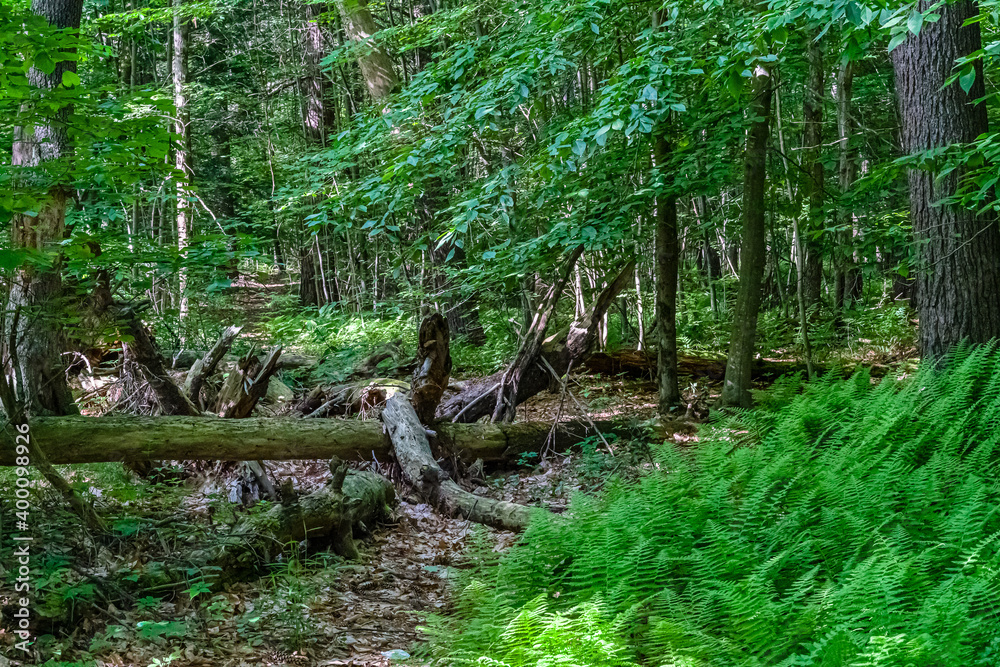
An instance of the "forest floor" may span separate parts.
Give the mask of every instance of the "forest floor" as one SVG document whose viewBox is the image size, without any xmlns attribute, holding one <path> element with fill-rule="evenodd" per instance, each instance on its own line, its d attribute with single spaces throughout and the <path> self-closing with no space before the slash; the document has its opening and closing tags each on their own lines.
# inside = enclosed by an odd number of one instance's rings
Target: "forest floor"
<svg viewBox="0 0 1000 667">
<path fill-rule="evenodd" d="M 397 483 L 400 500 L 391 521 L 360 541 L 361 559 L 353 564 L 307 546 L 273 563 L 263 577 L 222 587 L 210 586 L 211 577 L 185 568 L 185 557 L 247 513 L 261 508 L 229 502 L 234 484 L 240 484 L 242 468 L 236 465 L 176 466 L 157 480 L 134 480 L 117 463 L 66 468 L 74 484 L 94 495 L 97 507 L 115 529 L 112 539 L 96 543 L 83 533 L 58 496 L 46 491 L 39 511 L 48 517 L 39 537 L 45 553 L 37 599 L 48 633 L 39 647 L 65 665 L 132 666 L 389 665 L 415 652 L 418 664 L 424 625 L 450 612 L 450 586 L 476 553 L 505 551 L 519 536 L 441 515 Z M 632 441 L 589 436 L 568 452 L 529 453 L 506 469 L 490 470 L 459 480 L 471 493 L 564 512 L 575 494 L 599 492 L 610 478 L 632 480 L 653 463 L 651 446 L 666 439 L 685 445 L 697 442 L 697 429 L 721 391 L 724 361 L 694 357 L 682 358 L 682 404 L 673 420 L 657 420 L 657 387 L 644 354 L 626 351 L 617 356 L 595 355 L 594 364 L 573 374 L 566 393 L 542 392 L 519 407 L 517 419 L 546 422 L 580 419 L 624 422 L 645 435 Z M 276 313 L 276 303 L 292 293 L 284 280 L 247 277 L 233 286 L 230 309 L 213 315 L 223 322 L 243 325 L 245 335 L 262 346 L 267 343 L 262 321 Z M 331 473 L 323 461 L 265 462 L 274 481 L 291 478 L 298 493 L 307 492 L 325 483 Z M 855 360 L 880 374 L 913 357 L 907 348 L 891 354 Z M 796 370 L 792 355 L 777 354 L 756 388 L 767 388 L 777 369 Z M 141 589 L 135 579 L 162 570 L 182 573 L 182 582 L 168 581 Z M 0 624 L 0 656 L 8 655 L 15 640 L 7 617 Z M 15 594 L 8 584 L 0 584 L 0 611 L 8 612 Z M 10 554 L 0 554 L 0 582 L 12 580 L 2 569 Z M 375 461 L 376 468 L 398 481 L 399 475 Z M 631 364 L 631 373 L 618 373 L 622 364 Z"/>
</svg>

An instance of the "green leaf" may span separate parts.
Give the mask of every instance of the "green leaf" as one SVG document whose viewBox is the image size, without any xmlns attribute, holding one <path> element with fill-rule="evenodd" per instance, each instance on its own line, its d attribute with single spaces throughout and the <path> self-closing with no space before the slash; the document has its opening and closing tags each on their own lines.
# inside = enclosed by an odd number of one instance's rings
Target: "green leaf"
<svg viewBox="0 0 1000 667">
<path fill-rule="evenodd" d="M 48 75 L 51 75 L 55 69 L 55 63 L 46 53 L 41 52 L 35 55 L 34 62 L 34 67 L 39 70 Z"/>
<path fill-rule="evenodd" d="M 919 33 L 923 23 L 923 14 L 915 9 L 911 11 L 911 12 L 908 18 L 907 23 L 908 30 L 915 35 L 919 35 Z"/>
<path fill-rule="evenodd" d="M 611 130 L 611 125 L 605 125 L 597 131 L 594 137 L 596 142 L 599 146 L 605 146 L 607 139 L 607 133 L 610 128 Z"/>
<path fill-rule="evenodd" d="M 970 93 L 971 89 L 975 82 L 976 76 L 975 68 L 971 65 L 967 65 L 962 71 L 959 77 L 959 85 L 966 94 Z"/>
<path fill-rule="evenodd" d="M 599 26 L 595 23 L 591 22 L 590 27 L 593 33 L 598 34 L 600 34 L 600 30 Z"/>
<path fill-rule="evenodd" d="M 76 86 L 81 84 L 81 80 L 79 76 L 73 71 L 68 70 L 63 72 L 62 77 L 62 85 L 68 88 Z"/>
<path fill-rule="evenodd" d="M 907 37 L 907 32 L 900 32 L 893 36 L 889 43 L 888 47 L 888 51 L 891 52 L 905 41 Z"/>
<path fill-rule="evenodd" d="M 849 22 L 860 27 L 863 23 L 860 8 L 857 3 L 853 1 L 848 2 L 845 8 L 846 17 Z"/>
</svg>

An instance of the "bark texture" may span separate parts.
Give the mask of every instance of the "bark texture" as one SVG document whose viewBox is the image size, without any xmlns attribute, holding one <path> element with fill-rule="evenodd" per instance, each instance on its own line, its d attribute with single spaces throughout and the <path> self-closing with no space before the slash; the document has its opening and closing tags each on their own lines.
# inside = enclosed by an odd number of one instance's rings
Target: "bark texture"
<svg viewBox="0 0 1000 667">
<path fill-rule="evenodd" d="M 656 278 L 656 324 L 658 359 L 659 413 L 665 415 L 680 402 L 677 367 L 676 321 L 679 259 L 677 219 L 677 202 L 675 194 L 669 193 L 656 198 L 657 222 L 655 238 Z M 659 134 L 654 141 L 655 166 L 660 172 L 662 178 L 667 179 L 666 164 L 671 152 L 670 142 L 663 136 Z"/>
<path fill-rule="evenodd" d="M 417 367 L 414 373 L 411 388 L 412 404 L 421 422 L 429 425 L 433 422 L 436 409 L 449 382 L 452 365 L 449 346 L 449 324 L 440 313 L 434 313 L 423 320 L 419 333 Z"/>
<path fill-rule="evenodd" d="M 394 69 L 392 60 L 384 49 L 372 39 L 378 29 L 364 0 L 339 0 L 339 8 L 343 16 L 345 30 L 350 40 L 356 43 L 361 52 L 358 58 L 358 63 L 370 95 L 373 100 L 384 100 L 399 84 L 399 79 Z"/>
<path fill-rule="evenodd" d="M 51 182 L 36 215 L 15 214 L 11 227 L 13 247 L 35 250 L 49 255 L 53 262 L 48 266 L 26 265 L 18 269 L 12 277 L 4 339 L 6 350 L 4 362 L 13 390 L 30 416 L 74 414 L 78 412 L 66 382 L 62 354 L 66 347 L 61 325 L 61 261 L 57 246 L 65 234 L 65 218 L 72 180 L 68 162 L 73 156 L 67 128 L 70 106 L 57 104 L 53 110 L 44 106 L 55 89 L 61 85 L 63 73 L 76 71 L 76 59 L 57 62 L 53 73 L 47 74 L 33 67 L 28 72 L 29 85 L 41 91 L 41 103 L 36 112 L 38 120 L 34 126 L 15 128 L 11 165 L 17 178 L 28 188 Z M 82 0 L 33 0 L 31 10 L 59 29 L 78 30 L 81 22 Z"/>
<path fill-rule="evenodd" d="M 412 406 L 405 397 L 398 395 L 388 400 L 382 414 L 382 419 L 386 426 L 393 446 L 393 451 L 406 480 L 417 489 L 424 498 L 447 513 L 461 516 L 475 522 L 506 530 L 523 530 L 527 525 L 530 515 L 529 507 L 478 496 L 463 489 L 441 469 L 431 451 L 425 430 Z"/>
<path fill-rule="evenodd" d="M 916 293 L 920 317 L 919 338 L 923 356 L 939 357 L 963 340 L 980 344 L 1000 335 L 1000 234 L 994 213 L 981 214 L 952 205 L 936 204 L 954 194 L 960 176 L 956 171 L 940 179 L 931 171 L 913 169 L 909 173 L 910 206 L 915 239 L 922 251 L 916 277 Z M 944 87 L 945 80 L 954 73 L 955 60 L 981 48 L 980 24 L 962 25 L 979 13 L 975 3 L 964 0 L 939 6 L 940 21 L 924 23 L 918 35 L 911 35 L 891 53 L 896 79 L 896 88 L 902 122 L 901 141 L 903 152 L 912 153 L 960 142 L 970 142 L 988 129 L 986 105 L 973 103 L 984 95 L 984 81 L 980 61 L 976 64 L 976 80 L 967 95 L 957 82 Z M 920 0 L 916 10 L 925 11 L 935 3 Z"/>
<path fill-rule="evenodd" d="M 560 376 L 583 364 L 593 352 L 598 332 L 598 325 L 618 294 L 631 282 L 635 264 L 635 259 L 629 261 L 580 318 L 575 320 L 570 326 L 545 339 L 535 355 L 519 357 L 520 361 L 515 361 L 516 367 L 522 369 L 518 379 L 516 392 L 505 394 L 505 401 L 509 401 L 515 407 L 535 395 L 549 388 L 554 381 L 549 365 Z M 437 412 L 438 419 L 468 423 L 474 422 L 484 416 L 496 414 L 498 387 L 502 387 L 509 370 L 468 383 L 459 394 L 444 401 Z"/>
<path fill-rule="evenodd" d="M 754 119 L 749 130 L 744 161 L 743 211 L 743 232 L 740 255 L 739 286 L 723 390 L 719 402 L 725 406 L 749 407 L 751 403 L 750 389 L 758 317 L 761 301 L 761 289 L 766 258 L 765 235 L 765 205 L 767 145 L 770 133 L 772 81 L 770 72 L 762 65 L 757 65 L 752 81 L 752 100 L 751 113 Z"/>
<path fill-rule="evenodd" d="M 170 460 L 284 460 L 337 458 L 356 461 L 387 460 L 392 450 L 381 423 L 375 420 L 266 418 L 228 419 L 209 417 L 89 417 L 72 416 L 32 418 L 29 423 L 33 439 L 54 465 L 102 462 L 136 462 Z M 438 450 L 470 464 L 481 458 L 485 463 L 515 462 L 521 453 L 541 450 L 553 424 L 549 422 L 520 422 L 512 424 L 436 424 Z M 556 449 L 567 449 L 594 432 L 588 423 L 574 421 L 559 424 L 554 435 Z M 13 434 L 0 432 L 0 466 L 15 465 Z M 630 427 L 608 422 L 597 422 L 596 427 L 603 433 L 616 433 L 624 437 L 638 435 Z"/>
</svg>

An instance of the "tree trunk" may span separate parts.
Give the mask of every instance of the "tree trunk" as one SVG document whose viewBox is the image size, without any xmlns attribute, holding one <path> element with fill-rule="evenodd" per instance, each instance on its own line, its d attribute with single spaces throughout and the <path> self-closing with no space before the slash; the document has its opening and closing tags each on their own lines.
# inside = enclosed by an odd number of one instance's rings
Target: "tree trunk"
<svg viewBox="0 0 1000 667">
<path fill-rule="evenodd" d="M 920 318 L 919 337 L 922 355 L 939 358 L 962 340 L 980 344 L 1000 335 L 1000 236 L 995 215 L 989 211 L 978 216 L 973 210 L 937 203 L 955 192 L 960 176 L 956 171 L 941 178 L 933 172 L 915 168 L 909 172 L 910 205 L 914 235 L 922 254 L 916 276 Z M 953 73 L 956 60 L 981 48 L 980 24 L 963 25 L 979 14 L 976 4 L 967 0 L 938 6 L 939 21 L 924 23 L 918 36 L 911 34 L 891 54 L 896 76 L 896 87 L 902 121 L 901 146 L 906 154 L 957 143 L 971 142 L 988 129 L 986 105 L 974 103 L 985 95 L 981 61 L 975 61 L 975 81 L 967 95 L 956 82 L 944 87 L 945 80 Z M 936 3 L 920 0 L 916 9 L 923 12 Z"/>
<path fill-rule="evenodd" d="M 449 382 L 452 365 L 450 354 L 449 328 L 446 320 L 438 313 L 434 313 L 423 320 L 419 333 L 417 364 L 411 385 L 412 404 L 417 415 L 422 423 L 430 425 L 433 421 L 436 409 Z"/>
<path fill-rule="evenodd" d="M 403 395 L 396 395 L 387 402 L 381 416 L 391 439 L 395 456 L 402 470 L 404 478 L 425 498 L 432 504 L 451 514 L 459 515 L 474 522 L 481 523 L 505 530 L 523 530 L 527 525 L 529 518 L 529 507 L 475 495 L 461 488 L 441 469 L 431 451 L 425 430 L 408 400 Z"/>
<path fill-rule="evenodd" d="M 673 192 L 659 194 L 656 201 L 657 221 L 655 237 L 656 247 L 655 251 L 657 276 L 656 287 L 656 322 L 658 359 L 659 413 L 665 417 L 680 401 L 677 370 L 676 313 L 679 260 L 678 256 L 677 199 Z M 654 140 L 654 163 L 663 181 L 661 188 L 673 188 L 666 170 L 672 148 L 664 134 L 658 134 Z"/>
<path fill-rule="evenodd" d="M 808 38 L 809 42 L 806 49 L 809 68 L 803 108 L 803 152 L 802 165 L 804 173 L 803 188 L 809 211 L 805 233 L 798 234 L 801 246 L 802 264 L 803 297 L 807 311 L 820 303 L 822 278 L 822 250 L 820 244 L 813 239 L 813 233 L 824 229 L 824 169 L 821 153 L 823 138 L 823 119 L 824 77 L 822 51 L 817 39 Z M 803 336 L 808 340 L 808 333 L 804 332 Z"/>
<path fill-rule="evenodd" d="M 851 107 L 853 92 L 854 69 L 853 62 L 849 61 L 841 65 L 838 75 L 836 94 L 839 153 L 838 160 L 838 185 L 841 196 L 847 195 L 854 183 L 856 169 L 854 152 L 851 146 L 853 131 L 853 120 L 851 116 Z M 836 308 L 841 311 L 853 300 L 858 299 L 862 277 L 853 257 L 853 231 L 854 221 L 853 210 L 845 210 L 840 206 L 838 210 L 839 224 L 839 247 L 837 255 Z"/>
<path fill-rule="evenodd" d="M 188 309 L 187 289 L 188 275 L 187 269 L 183 266 L 185 251 L 190 236 L 193 208 L 190 202 L 191 195 L 188 186 L 191 174 L 190 156 L 191 150 L 190 119 L 186 86 L 188 77 L 188 47 L 189 25 L 188 19 L 182 14 L 184 10 L 184 0 L 173 0 L 174 11 L 172 40 L 173 44 L 172 75 L 176 119 L 174 129 L 179 138 L 175 153 L 175 161 L 177 184 L 176 215 L 177 244 L 182 264 L 179 271 L 179 316 L 182 320 L 186 317 Z"/>
<path fill-rule="evenodd" d="M 555 380 L 546 364 L 560 376 L 568 372 L 571 367 L 578 368 L 592 354 L 597 334 L 597 325 L 617 295 L 631 280 L 635 264 L 633 259 L 600 294 L 582 318 L 573 322 L 569 327 L 549 337 L 535 354 L 519 354 L 519 358 L 510 368 L 521 368 L 515 393 L 504 393 L 504 400 L 512 402 L 516 406 L 549 387 Z M 468 423 L 474 422 L 484 416 L 496 414 L 498 390 L 509 377 L 510 370 L 470 382 L 461 393 L 443 402 L 437 413 L 438 419 L 462 421 Z M 540 306 L 539 313 L 546 309 Z"/>
<path fill-rule="evenodd" d="M 66 126 L 71 109 L 67 106 L 44 112 L 46 92 L 60 86 L 64 72 L 76 72 L 75 53 L 66 53 L 74 59 L 57 62 L 51 75 L 32 67 L 28 73 L 29 84 L 41 92 L 41 103 L 36 114 L 50 121 L 15 129 L 11 166 L 17 171 L 24 171 L 25 184 L 52 181 L 36 215 L 16 214 L 12 222 L 12 246 L 41 252 L 53 260 L 49 266 L 27 264 L 16 271 L 12 278 L 2 346 L 6 348 L 4 367 L 17 398 L 30 416 L 76 414 L 78 410 L 66 383 L 62 354 L 67 349 L 62 331 L 61 296 L 61 257 L 57 246 L 64 239 L 67 202 L 71 195 L 72 179 L 68 165 L 59 164 L 72 159 L 72 148 Z M 79 30 L 83 0 L 32 0 L 32 11 L 58 29 Z"/>
<path fill-rule="evenodd" d="M 766 258 L 765 238 L 766 234 L 765 217 L 766 167 L 767 147 L 770 131 L 772 84 L 770 72 L 763 64 L 757 64 L 751 83 L 752 98 L 750 112 L 754 118 L 749 130 L 744 162 L 743 211 L 743 233 L 740 256 L 739 286 L 723 390 L 719 403 L 724 406 L 749 407 L 751 403 L 750 388 L 758 317 L 761 300 L 761 289 Z"/>
<path fill-rule="evenodd" d="M 364 0 L 338 0 L 338 5 L 344 21 L 344 27 L 349 39 L 356 43 L 364 43 L 362 55 L 358 57 L 358 64 L 372 100 L 383 100 L 400 84 L 391 59 L 383 48 L 371 39 L 378 29 Z"/>
<path fill-rule="evenodd" d="M 388 460 L 391 446 L 385 436 L 383 425 L 375 420 L 267 418 L 226 419 L 211 417 L 36 417 L 29 421 L 32 437 L 53 465 L 101 462 L 138 462 L 168 460 L 284 460 L 337 458 L 356 461 Z M 520 422 L 512 424 L 466 424 L 438 423 L 434 427 L 437 449 L 467 463 L 480 459 L 487 463 L 515 464 L 521 453 L 539 451 L 545 446 L 552 426 L 552 422 Z M 559 424 L 554 434 L 556 450 L 567 449 L 594 432 L 589 422 L 572 421 Z M 13 435 L 9 433 L 0 436 L 0 466 L 12 466 L 15 462 Z M 601 433 L 616 433 L 624 437 L 642 436 L 629 427 L 609 422 L 595 422 Z"/>
<path fill-rule="evenodd" d="M 359 558 L 354 536 L 372 530 L 378 522 L 388 519 L 391 513 L 390 507 L 395 501 L 394 488 L 388 480 L 372 472 L 349 470 L 335 459 L 330 463 L 333 476 L 323 487 L 299 497 L 288 488 L 283 489 L 282 503 L 273 505 L 264 512 L 247 516 L 219 543 L 191 555 L 191 561 L 221 568 L 219 583 L 230 583 L 261 571 L 261 565 L 274 561 L 287 545 L 308 540 L 313 548 L 319 543 L 329 543 L 334 553 L 350 560 Z"/>
</svg>

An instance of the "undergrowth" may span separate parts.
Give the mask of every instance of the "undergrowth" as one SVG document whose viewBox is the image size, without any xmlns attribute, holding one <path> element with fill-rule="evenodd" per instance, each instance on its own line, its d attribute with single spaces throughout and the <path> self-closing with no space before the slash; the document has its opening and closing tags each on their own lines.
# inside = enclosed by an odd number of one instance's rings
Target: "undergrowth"
<svg viewBox="0 0 1000 667">
<path fill-rule="evenodd" d="M 797 379 L 784 380 L 765 396 L 761 407 L 704 429 L 699 447 L 683 451 L 667 443 L 658 452 L 658 468 L 635 484 L 613 483 L 601 499 L 578 497 L 565 515 L 538 514 L 519 544 L 493 565 L 488 557 L 462 580 L 455 615 L 431 622 L 429 656 L 440 665 L 546 666 L 550 665 L 819 666 L 995 666 L 1000 662 L 1000 355 L 994 347 L 956 352 L 945 372 L 923 366 L 912 378 L 874 383 L 864 370 L 847 379 L 830 376 L 805 386 Z"/>
</svg>

